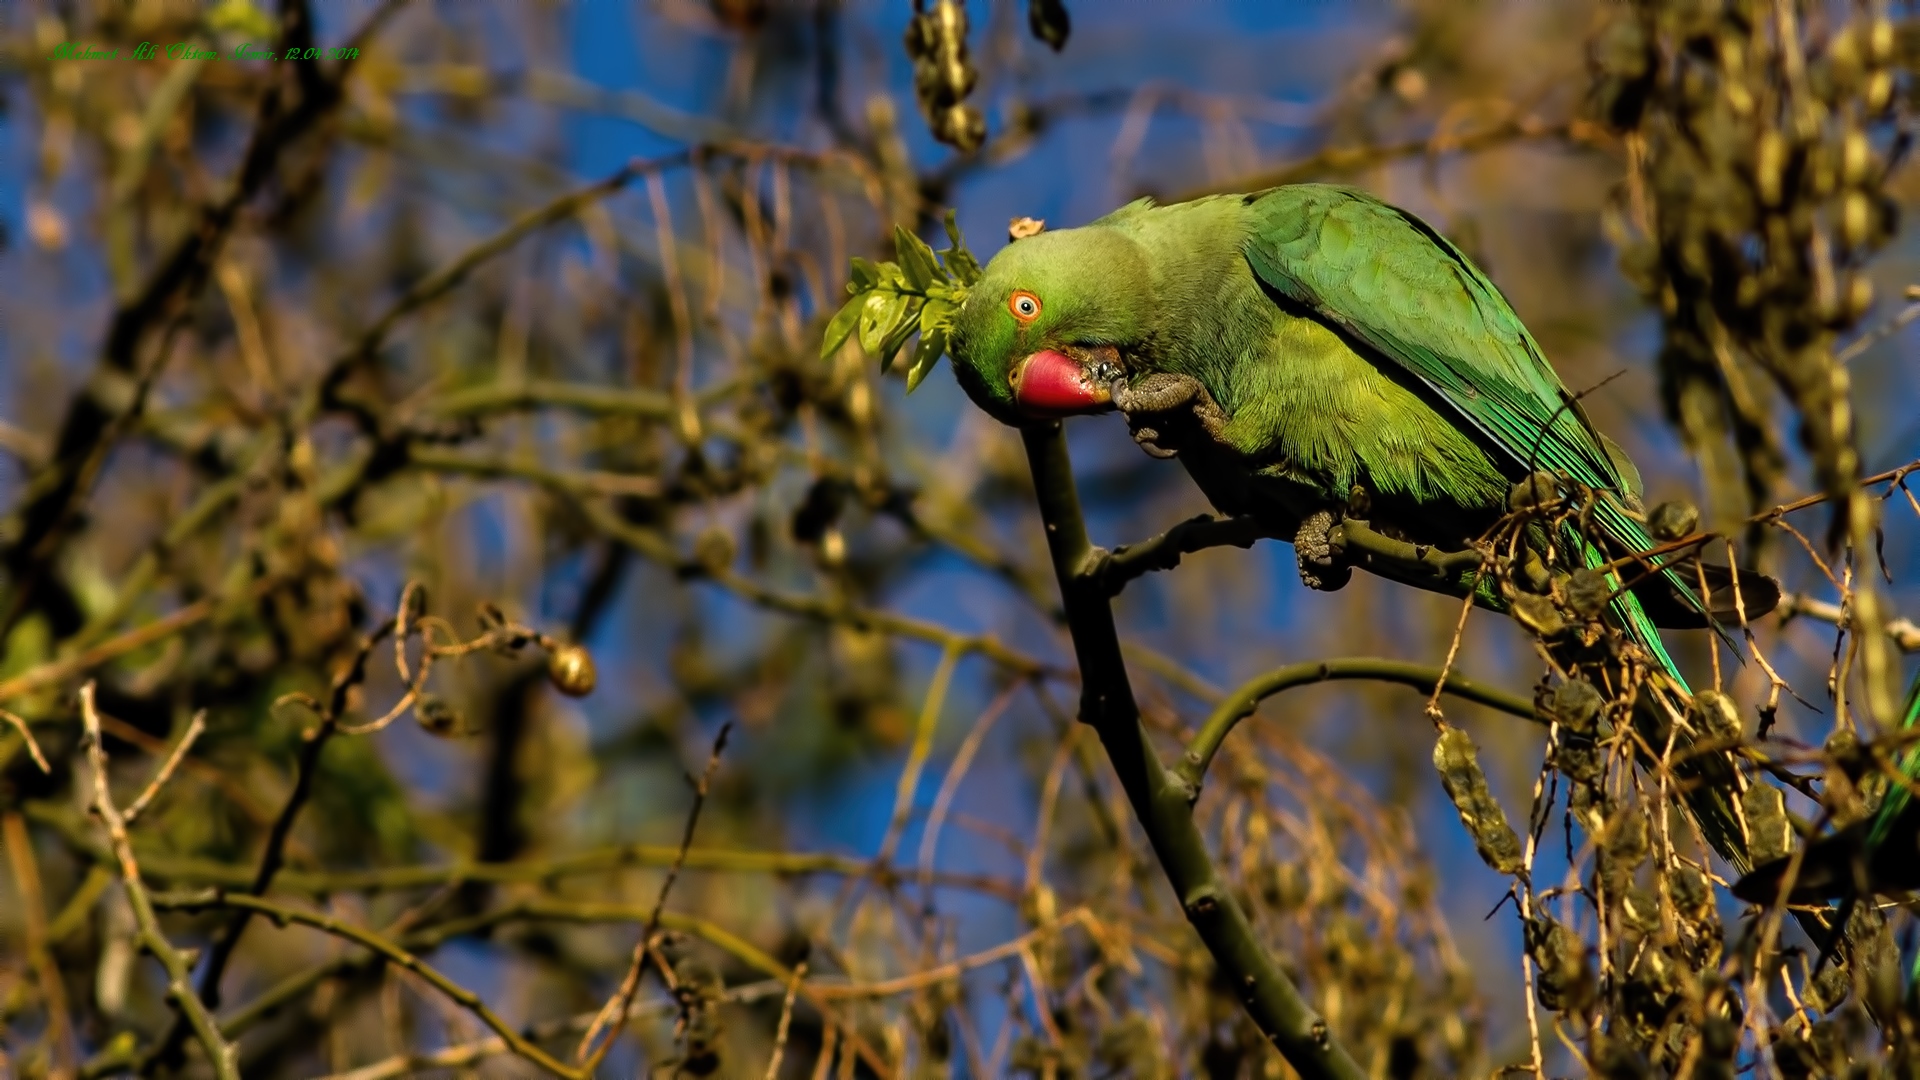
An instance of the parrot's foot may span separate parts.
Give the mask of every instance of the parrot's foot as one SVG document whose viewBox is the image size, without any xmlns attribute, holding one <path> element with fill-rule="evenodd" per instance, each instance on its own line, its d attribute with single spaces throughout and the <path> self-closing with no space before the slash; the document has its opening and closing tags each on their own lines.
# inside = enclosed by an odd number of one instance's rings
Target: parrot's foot
<svg viewBox="0 0 1920 1080">
<path fill-rule="evenodd" d="M 1339 520 L 1332 511 L 1321 509 L 1303 519 L 1294 540 L 1298 569 L 1302 583 L 1310 588 L 1323 591 L 1335 591 L 1347 584 L 1352 574 L 1352 567 L 1337 555 L 1331 542 L 1331 532 Z"/>
<path fill-rule="evenodd" d="M 1227 417 L 1201 383 L 1187 375 L 1157 372 L 1130 383 L 1124 377 L 1113 381 L 1112 402 L 1126 417 L 1136 443 L 1150 455 L 1160 458 L 1175 457 L 1180 451 L 1178 434 L 1175 429 L 1186 419 L 1180 413 L 1189 413 L 1210 439 L 1219 440 L 1227 422 Z"/>
</svg>

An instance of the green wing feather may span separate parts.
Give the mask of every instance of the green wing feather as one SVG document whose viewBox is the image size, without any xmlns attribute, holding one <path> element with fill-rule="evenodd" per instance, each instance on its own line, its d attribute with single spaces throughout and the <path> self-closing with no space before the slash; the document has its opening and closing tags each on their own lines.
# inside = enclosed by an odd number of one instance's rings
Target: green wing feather
<svg viewBox="0 0 1920 1080">
<path fill-rule="evenodd" d="M 1892 784 L 1872 822 L 1867 843 L 1867 851 L 1876 850 L 1885 840 L 1892 826 L 1911 801 L 1911 792 L 1906 784 Z M 1907 693 L 1900 728 L 1904 732 L 1920 722 L 1920 671 L 1917 671 Z M 1920 746 L 1910 745 L 1901 750 L 1896 769 L 1901 776 L 1912 780 L 1920 777 Z"/>
<path fill-rule="evenodd" d="M 1638 504 L 1640 479 L 1620 452 L 1598 433 L 1499 290 L 1458 248 L 1419 219 L 1351 188 L 1300 184 L 1246 196 L 1252 224 L 1244 251 L 1255 273 L 1269 288 L 1327 320 L 1376 354 L 1401 366 L 1429 386 L 1504 455 L 1511 476 L 1536 468 L 1564 474 L 1591 488 L 1615 493 L 1597 500 L 1593 520 L 1611 542 L 1631 552 L 1654 546 L 1641 523 L 1627 512 L 1627 503 Z M 1730 800 L 1738 780 L 1726 755 L 1700 755 L 1676 768 L 1690 788 L 1684 797 L 1703 836 L 1742 873 L 1750 866 L 1743 829 Z M 1626 632 L 1652 655 L 1682 692 L 1686 683 L 1634 594 L 1622 591 L 1611 608 Z M 1605 564 L 1608 555 L 1569 526 L 1563 541 L 1570 556 L 1589 568 Z M 1647 730 L 1659 730 L 1662 705 L 1644 699 L 1634 711 Z M 1705 610 L 1691 584 L 1671 568 L 1661 572 L 1696 609 Z"/>
<path fill-rule="evenodd" d="M 1425 382 L 1507 456 L 1514 471 L 1541 467 L 1618 496 L 1599 499 L 1593 519 L 1609 538 L 1630 552 L 1652 548 L 1652 540 L 1622 502 L 1638 500 L 1639 478 L 1593 426 L 1498 288 L 1452 243 L 1417 218 L 1355 189 L 1329 185 L 1290 185 L 1246 197 L 1255 221 L 1244 251 L 1258 278 L 1279 294 L 1310 309 Z M 1630 634 L 1682 685 L 1686 685 L 1634 595 L 1623 592 L 1613 607 Z M 1662 571 L 1702 611 L 1693 587 L 1675 569 Z M 1583 543 L 1574 548 L 1589 567 L 1605 560 Z"/>
</svg>

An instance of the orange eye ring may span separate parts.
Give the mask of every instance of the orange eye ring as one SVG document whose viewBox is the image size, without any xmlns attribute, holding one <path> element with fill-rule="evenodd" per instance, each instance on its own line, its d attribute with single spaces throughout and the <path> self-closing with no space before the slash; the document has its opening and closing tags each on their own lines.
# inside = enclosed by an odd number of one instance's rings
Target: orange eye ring
<svg viewBox="0 0 1920 1080">
<path fill-rule="evenodd" d="M 1034 322 L 1041 313 L 1042 307 L 1040 299 L 1034 294 L 1025 290 L 1016 290 L 1010 296 L 1008 302 L 1009 311 L 1017 321 L 1024 325 Z"/>
</svg>

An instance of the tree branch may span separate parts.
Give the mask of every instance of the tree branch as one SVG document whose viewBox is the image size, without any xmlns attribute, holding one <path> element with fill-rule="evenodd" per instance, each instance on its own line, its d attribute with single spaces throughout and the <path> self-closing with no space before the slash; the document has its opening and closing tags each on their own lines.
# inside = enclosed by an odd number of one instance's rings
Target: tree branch
<svg viewBox="0 0 1920 1080">
<path fill-rule="evenodd" d="M 520 1034 L 479 997 L 384 936 L 325 915 L 270 902 L 255 896 L 214 891 L 195 894 L 163 894 L 153 897 L 154 905 L 187 912 L 223 907 L 251 914 L 266 914 L 278 924 L 296 923 L 318 929 L 356 943 L 382 957 L 385 961 L 417 975 L 476 1016 L 508 1044 L 515 1054 L 569 1080 L 580 1080 L 585 1074 L 564 1064 Z"/>
<path fill-rule="evenodd" d="M 1249 549 L 1257 540 L 1274 536 L 1252 517 L 1219 518 L 1203 514 L 1177 524 L 1160 534 L 1135 544 L 1121 546 L 1110 552 L 1095 548 L 1096 567 L 1093 571 L 1108 596 L 1118 595 L 1130 581 L 1156 570 L 1169 570 L 1177 567 L 1182 556 L 1208 548 L 1228 545 Z"/>
<path fill-rule="evenodd" d="M 1250 679 L 1219 705 L 1189 745 L 1175 773 L 1198 794 L 1213 757 L 1237 723 L 1254 712 L 1264 699 L 1292 688 L 1326 681 L 1363 680 L 1397 683 L 1429 693 L 1442 682 L 1443 670 L 1433 666 L 1379 658 L 1359 657 L 1300 663 L 1277 668 Z M 1531 701 L 1447 672 L 1444 677 L 1444 692 L 1524 718 L 1540 720 Z"/>
<path fill-rule="evenodd" d="M 1775 611 L 1783 624 L 1798 616 L 1805 616 L 1838 626 L 1851 626 L 1851 619 L 1840 605 L 1795 593 L 1783 593 Z M 1907 653 L 1920 652 L 1920 627 L 1912 619 L 1903 617 L 1887 621 L 1884 625 L 1885 633 L 1901 651 Z"/>
<path fill-rule="evenodd" d="M 1133 697 L 1095 550 L 1088 540 L 1061 425 L 1053 421 L 1022 428 L 1049 550 L 1059 583 L 1082 680 L 1080 719 L 1095 728 L 1125 791 L 1188 918 L 1251 1017 L 1293 1068 L 1308 1080 L 1358 1080 L 1365 1076 L 1255 935 L 1243 910 L 1220 878 L 1191 814 L 1190 787 L 1167 770 L 1152 748 Z"/>
<path fill-rule="evenodd" d="M 188 963 L 160 930 L 152 898 L 144 886 L 123 817 L 113 803 L 107 782 L 107 758 L 94 699 L 94 686 L 90 681 L 81 691 L 82 714 L 93 775 L 93 806 L 104 824 L 139 931 L 142 946 L 157 958 L 168 974 L 167 998 L 181 1016 L 181 1022 L 203 1046 L 217 1080 L 239 1080 L 236 1051 L 221 1035 L 206 1005 L 193 993 Z"/>
</svg>

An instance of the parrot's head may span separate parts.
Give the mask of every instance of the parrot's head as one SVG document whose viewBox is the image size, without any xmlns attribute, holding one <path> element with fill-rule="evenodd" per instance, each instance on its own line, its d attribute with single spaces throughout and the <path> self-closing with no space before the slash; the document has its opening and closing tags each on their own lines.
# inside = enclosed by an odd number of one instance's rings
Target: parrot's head
<svg viewBox="0 0 1920 1080">
<path fill-rule="evenodd" d="M 1002 422 L 1016 426 L 1035 419 L 1101 412 L 1111 408 L 1111 382 L 1125 374 L 1124 363 L 1144 338 L 1145 313 L 1151 309 L 1150 278 L 1146 257 L 1134 240 L 1115 228 L 1096 226 L 1039 233 L 1011 243 L 993 258 L 970 289 L 956 320 L 948 351 L 960 384 L 978 406 Z"/>
</svg>

